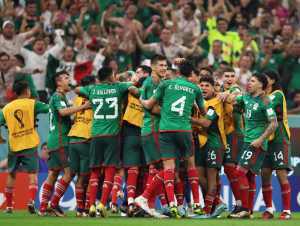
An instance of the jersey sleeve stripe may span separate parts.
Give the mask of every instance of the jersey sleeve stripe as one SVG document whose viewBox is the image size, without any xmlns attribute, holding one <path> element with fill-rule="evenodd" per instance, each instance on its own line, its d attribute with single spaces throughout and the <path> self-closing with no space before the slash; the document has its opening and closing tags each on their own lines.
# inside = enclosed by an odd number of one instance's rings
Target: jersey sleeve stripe
<svg viewBox="0 0 300 226">
<path fill-rule="evenodd" d="M 262 94 L 262 95 L 264 103 L 266 104 L 264 105 L 268 105 L 269 103 L 269 102 L 265 93 Z"/>
</svg>

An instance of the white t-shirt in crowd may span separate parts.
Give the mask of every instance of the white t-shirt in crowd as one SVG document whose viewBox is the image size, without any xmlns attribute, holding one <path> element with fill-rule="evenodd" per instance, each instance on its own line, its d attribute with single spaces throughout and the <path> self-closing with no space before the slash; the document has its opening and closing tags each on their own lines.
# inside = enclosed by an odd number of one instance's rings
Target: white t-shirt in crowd
<svg viewBox="0 0 300 226">
<path fill-rule="evenodd" d="M 179 24 L 180 30 L 182 34 L 183 37 L 188 37 L 192 36 L 197 37 L 201 34 L 200 28 L 200 24 L 199 20 L 195 17 L 189 20 L 187 20 L 183 17 L 180 21 Z M 190 47 L 193 41 L 185 40 L 183 40 L 183 44 L 186 45 Z"/>
<path fill-rule="evenodd" d="M 242 74 L 240 75 L 240 68 L 234 68 L 237 79 L 241 76 L 241 77 L 237 83 L 241 89 L 243 93 L 246 93 L 247 91 L 248 81 L 252 74 L 252 72 L 248 70 L 247 73 Z"/>
<path fill-rule="evenodd" d="M 62 36 L 56 36 L 55 41 L 56 39 L 56 45 L 50 49 L 46 51 L 43 55 L 39 55 L 37 54 L 33 51 L 28 50 L 23 47 L 21 49 L 20 54 L 24 57 L 25 61 L 25 64 L 27 68 L 43 68 L 45 72 L 41 73 L 38 73 L 32 74 L 32 77 L 37 91 L 43 91 L 45 90 L 46 78 L 48 59 L 48 57 L 51 53 L 52 56 L 56 58 L 63 48 L 64 47 L 64 43 L 61 37 Z"/>
<path fill-rule="evenodd" d="M 0 52 L 6 52 L 10 57 L 11 58 L 15 55 L 20 53 L 21 48 L 25 42 L 26 40 L 26 33 L 20 33 L 22 34 L 14 35 L 12 39 L 13 40 L 9 40 L 5 39 L 3 35 L 0 35 Z"/>
</svg>

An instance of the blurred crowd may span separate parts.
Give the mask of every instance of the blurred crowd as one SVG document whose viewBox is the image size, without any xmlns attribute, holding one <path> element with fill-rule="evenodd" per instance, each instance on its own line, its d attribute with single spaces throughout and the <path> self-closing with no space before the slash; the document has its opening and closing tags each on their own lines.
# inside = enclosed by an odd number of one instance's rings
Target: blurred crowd
<svg viewBox="0 0 300 226">
<path fill-rule="evenodd" d="M 238 84 L 246 93 L 248 80 L 253 72 L 262 72 L 268 69 L 277 70 L 281 77 L 282 87 L 287 99 L 288 114 L 300 114 L 300 108 L 300 0 L 154 0 L 0 0 L 0 22 L 1 26 L 0 45 L 0 107 L 4 106 L 16 97 L 13 89 L 15 82 L 22 80 L 28 81 L 30 85 L 32 98 L 48 103 L 52 93 L 51 76 L 57 71 L 64 69 L 69 72 L 73 87 L 79 86 L 82 75 L 95 73 L 103 66 L 111 66 L 115 73 L 132 73 L 141 65 L 149 65 L 151 56 L 157 52 L 167 56 L 168 62 L 172 62 L 176 58 L 180 57 L 192 60 L 200 71 L 209 72 L 210 68 L 215 78 L 219 77 L 224 67 L 231 66 L 235 68 Z M 75 94 L 71 92 L 67 99 L 75 99 Z"/>
</svg>

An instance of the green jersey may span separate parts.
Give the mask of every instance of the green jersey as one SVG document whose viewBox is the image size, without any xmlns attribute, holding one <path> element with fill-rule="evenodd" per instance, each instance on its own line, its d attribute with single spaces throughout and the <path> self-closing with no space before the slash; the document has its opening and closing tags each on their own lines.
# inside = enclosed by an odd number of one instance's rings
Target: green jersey
<svg viewBox="0 0 300 226">
<path fill-rule="evenodd" d="M 274 143 L 283 142 L 290 143 L 290 141 L 286 130 L 284 124 L 282 120 L 283 116 L 282 117 L 284 109 L 283 108 L 283 102 L 285 98 L 281 92 L 276 92 L 270 96 L 270 100 L 271 99 L 277 116 L 281 116 L 279 120 L 279 118 L 277 118 L 278 123 L 278 127 L 276 129 L 274 133 L 274 138 L 268 143 Z M 285 110 L 286 112 L 286 109 Z"/>
<path fill-rule="evenodd" d="M 287 110 L 292 110 L 298 107 L 299 106 L 296 106 L 294 105 L 292 100 L 287 100 L 286 104 L 287 108 Z M 300 111 L 296 112 L 298 113 L 293 113 L 296 114 L 300 114 Z"/>
<path fill-rule="evenodd" d="M 109 84 L 105 83 L 93 86 L 81 87 L 80 89 L 80 93 L 88 97 L 91 102 L 93 113 L 94 111 L 94 118 L 93 120 L 91 137 L 104 136 L 114 136 L 119 134 L 120 130 L 120 126 L 121 104 L 122 94 L 131 86 L 130 82 L 121 82 L 117 83 L 111 83 Z"/>
<path fill-rule="evenodd" d="M 159 123 L 160 118 L 156 116 L 151 113 L 151 110 L 145 109 L 144 108 L 143 124 L 141 132 L 141 135 L 144 136 L 148 135 L 154 132 L 154 131 L 158 131 Z M 155 78 L 152 76 L 150 77 L 149 77 L 143 82 L 142 89 L 142 97 L 145 101 L 146 100 L 150 99 L 155 92 L 159 84 L 159 81 Z"/>
<path fill-rule="evenodd" d="M 163 81 L 158 87 L 153 97 L 157 100 L 161 99 L 163 96 L 163 102 L 161 110 L 161 118 L 159 128 L 160 131 L 187 131 L 191 132 L 191 127 L 190 118 L 193 105 L 195 100 L 199 107 L 204 107 L 203 95 L 202 91 L 198 86 L 191 82 L 187 81 L 184 77 L 179 77 L 181 78 Z"/>
<path fill-rule="evenodd" d="M 88 10 L 83 17 L 82 23 L 81 27 L 86 31 L 89 25 L 95 21 L 97 16 L 97 14 L 92 10 Z M 76 14 L 71 16 L 71 18 L 72 22 L 76 25 L 80 15 L 80 13 L 78 13 Z"/>
<path fill-rule="evenodd" d="M 106 56 L 104 63 L 108 63 L 110 61 L 108 60 L 115 59 L 117 61 L 118 65 L 118 69 L 121 70 L 125 70 L 127 69 L 127 65 L 132 63 L 132 60 L 129 54 L 121 50 L 119 50 L 115 56 L 112 52 L 109 56 Z"/>
<path fill-rule="evenodd" d="M 34 108 L 34 117 L 35 119 L 37 115 L 40 114 L 44 113 L 45 114 L 49 112 L 50 106 L 39 101 L 35 101 Z M 27 149 L 17 152 L 17 155 L 25 155 L 29 154 L 34 153 L 38 150 L 37 149 L 36 147 L 28 149 Z M 6 123 L 3 113 L 3 111 L 1 111 L 0 114 L 0 123 L 1 125 L 5 125 Z M 10 148 L 9 142 L 8 144 L 8 153 L 11 155 L 16 155 L 16 152 L 13 152 Z"/>
<path fill-rule="evenodd" d="M 269 60 L 263 68 L 260 67 L 260 63 L 265 59 L 266 55 L 267 54 L 264 54 L 260 53 L 258 60 L 255 65 L 255 70 L 262 73 L 267 70 L 273 70 L 277 71 L 278 66 L 283 62 L 282 54 L 274 55 L 271 56 Z"/>
<path fill-rule="evenodd" d="M 265 131 L 269 125 L 268 119 L 276 116 L 271 99 L 263 92 L 258 96 L 254 98 L 252 96 L 250 93 L 244 94 L 235 98 L 238 104 L 245 107 L 246 124 L 244 142 L 252 143 L 254 141 L 260 138 Z M 264 140 L 262 144 L 262 148 L 266 150 L 267 148 L 267 140 Z"/>
<path fill-rule="evenodd" d="M 71 120 L 70 116 L 62 116 L 59 114 L 59 110 L 70 107 L 68 101 L 66 97 L 62 92 L 58 91 L 56 91 L 51 97 L 49 105 L 50 105 L 49 116 L 50 126 L 50 130 L 47 143 L 49 152 L 58 150 L 59 148 L 70 145 L 69 144 L 69 139 L 68 135 L 71 128 Z"/>
</svg>

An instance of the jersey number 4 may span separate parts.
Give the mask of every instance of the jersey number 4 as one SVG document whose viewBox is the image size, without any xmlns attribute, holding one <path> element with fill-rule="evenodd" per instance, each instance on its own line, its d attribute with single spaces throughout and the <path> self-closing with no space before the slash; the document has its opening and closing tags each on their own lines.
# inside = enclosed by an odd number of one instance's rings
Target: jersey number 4
<svg viewBox="0 0 300 226">
<path fill-rule="evenodd" d="M 182 96 L 181 98 L 174 102 L 171 106 L 171 111 L 178 112 L 179 112 L 179 116 L 182 116 L 183 114 L 185 104 L 186 96 Z M 179 107 L 175 107 L 178 105 L 180 104 L 180 106 Z"/>
<path fill-rule="evenodd" d="M 98 102 L 99 104 L 94 113 L 94 118 L 97 119 L 114 119 L 118 117 L 118 98 L 116 97 L 113 97 L 109 98 L 93 99 L 93 103 L 96 105 Z M 114 108 L 114 115 L 98 115 L 99 112 L 102 107 L 103 107 L 104 101 L 109 104 L 109 108 Z"/>
</svg>

